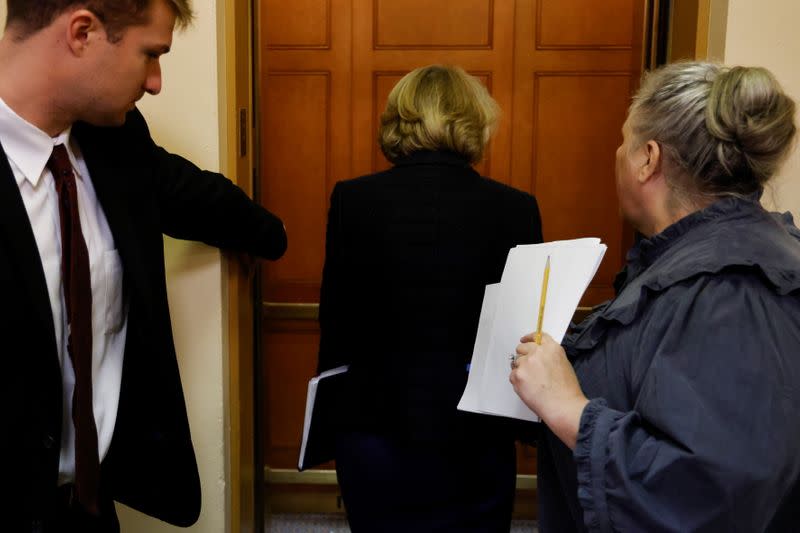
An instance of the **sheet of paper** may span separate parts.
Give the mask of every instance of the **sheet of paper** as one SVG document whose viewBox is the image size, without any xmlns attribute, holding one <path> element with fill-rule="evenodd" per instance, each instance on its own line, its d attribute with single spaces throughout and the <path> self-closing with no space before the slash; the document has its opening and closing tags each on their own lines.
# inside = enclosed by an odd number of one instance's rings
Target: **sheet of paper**
<svg viewBox="0 0 800 533">
<path fill-rule="evenodd" d="M 465 411 L 480 412 L 480 397 L 483 381 L 483 370 L 491 335 L 494 316 L 496 308 L 497 296 L 500 283 L 486 285 L 477 333 L 466 388 L 457 408 Z"/>
<path fill-rule="evenodd" d="M 550 270 L 546 303 L 542 329 L 560 343 L 579 302 L 599 266 L 606 249 L 597 238 L 518 246 L 510 250 L 500 284 L 486 294 L 491 294 L 489 303 L 485 296 L 468 384 L 465 393 L 464 410 L 535 421 L 539 418 L 519 399 L 509 381 L 510 359 L 522 336 L 536 330 L 545 264 L 550 255 Z M 487 329 L 491 330 L 487 344 Z"/>
</svg>

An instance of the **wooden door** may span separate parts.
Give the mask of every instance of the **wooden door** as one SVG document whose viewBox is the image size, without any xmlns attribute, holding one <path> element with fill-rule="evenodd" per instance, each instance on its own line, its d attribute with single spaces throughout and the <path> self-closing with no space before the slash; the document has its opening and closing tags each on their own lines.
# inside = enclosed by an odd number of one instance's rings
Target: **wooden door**
<svg viewBox="0 0 800 533">
<path fill-rule="evenodd" d="M 484 175 L 534 194 L 540 203 L 546 241 L 598 235 L 609 247 L 606 257 L 583 302 L 596 304 L 612 295 L 611 283 L 633 236 L 619 218 L 614 183 L 614 155 L 632 89 L 638 80 L 642 55 L 644 0 L 260 0 L 258 7 L 258 119 L 260 135 L 260 201 L 285 220 L 290 244 L 284 259 L 265 268 L 262 281 L 265 419 L 263 423 L 265 464 L 276 469 L 296 468 L 307 379 L 314 373 L 319 336 L 315 313 L 324 258 L 325 225 L 329 194 L 335 182 L 388 167 L 376 143 L 377 121 L 391 87 L 410 69 L 433 63 L 458 64 L 483 81 L 498 102 L 504 114 L 485 160 L 477 166 Z M 520 472 L 536 472 L 531 453 L 522 453 Z"/>
</svg>

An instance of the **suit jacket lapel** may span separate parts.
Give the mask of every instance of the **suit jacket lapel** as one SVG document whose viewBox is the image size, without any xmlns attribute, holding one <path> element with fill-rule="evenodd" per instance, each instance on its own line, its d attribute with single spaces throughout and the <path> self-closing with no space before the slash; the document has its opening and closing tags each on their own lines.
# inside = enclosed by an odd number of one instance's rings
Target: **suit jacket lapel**
<svg viewBox="0 0 800 533">
<path fill-rule="evenodd" d="M 24 284 L 30 297 L 30 306 L 34 309 L 35 319 L 41 322 L 41 331 L 52 339 L 54 354 L 56 349 L 55 329 L 46 280 L 33 230 L 18 187 L 7 157 L 4 151 L 0 157 L 0 242 L 5 242 L 7 252 L 4 254 L 15 264 L 20 275 L 19 283 Z"/>
<path fill-rule="evenodd" d="M 125 166 L 113 164 L 108 152 L 102 144 L 102 130 L 95 131 L 93 127 L 77 122 L 73 128 L 86 164 L 99 202 L 103 209 L 123 264 L 123 278 L 126 289 L 135 291 L 144 290 L 138 273 L 142 273 L 140 255 L 138 250 L 127 203 L 120 185 L 126 180 L 129 169 Z"/>
</svg>

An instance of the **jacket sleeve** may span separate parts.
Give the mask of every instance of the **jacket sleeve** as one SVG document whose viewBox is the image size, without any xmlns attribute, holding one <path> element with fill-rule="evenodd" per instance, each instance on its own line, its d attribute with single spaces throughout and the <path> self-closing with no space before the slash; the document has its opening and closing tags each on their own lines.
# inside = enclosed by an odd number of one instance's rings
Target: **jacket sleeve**
<svg viewBox="0 0 800 533">
<path fill-rule="evenodd" d="M 509 206 L 504 206 L 504 210 L 514 214 L 508 221 L 509 234 L 513 239 L 514 245 L 521 244 L 537 244 L 543 242 L 542 224 L 539 207 L 535 197 L 522 191 L 514 190 L 513 195 L 514 202 Z"/>
<path fill-rule="evenodd" d="M 535 197 L 530 196 L 530 203 L 527 211 L 528 215 L 528 221 L 526 225 L 527 230 L 523 235 L 523 242 L 526 243 L 535 244 L 543 242 L 543 233 L 542 224 L 539 207 Z"/>
<path fill-rule="evenodd" d="M 345 254 L 342 231 L 342 212 L 341 199 L 342 184 L 337 184 L 332 192 L 327 222 L 325 256 L 321 286 L 319 319 L 320 327 L 320 346 L 317 373 L 349 363 L 350 362 L 343 344 L 348 335 L 346 328 L 352 315 L 347 306 L 346 271 L 344 267 L 344 258 Z"/>
<path fill-rule="evenodd" d="M 649 368 L 642 371 L 641 389 L 631 391 L 637 401 L 633 411 L 622 412 L 609 408 L 603 399 L 592 399 L 582 414 L 574 457 L 577 467 L 579 500 L 584 511 L 584 523 L 590 531 L 765 531 L 778 506 L 797 479 L 800 468 L 796 452 L 800 439 L 796 415 L 800 406 L 796 385 L 800 370 L 794 347 L 800 338 L 800 308 L 795 298 L 780 298 L 751 278 L 733 277 L 709 280 L 695 301 L 684 304 L 680 313 L 668 314 L 663 307 L 649 318 L 667 323 L 665 335 L 655 335 L 644 325 L 638 350 L 628 346 L 634 359 L 643 348 L 656 350 Z"/>
<path fill-rule="evenodd" d="M 162 232 L 174 238 L 201 241 L 212 246 L 244 252 L 269 259 L 278 259 L 286 251 L 287 241 L 285 230 L 281 220 L 249 198 L 242 190 L 221 174 L 202 170 L 184 158 L 168 152 L 154 143 L 142 115 L 136 112 L 129 115 L 128 124 L 140 145 L 139 152 L 149 159 L 148 166 L 151 170 L 157 205 L 160 213 Z"/>
</svg>

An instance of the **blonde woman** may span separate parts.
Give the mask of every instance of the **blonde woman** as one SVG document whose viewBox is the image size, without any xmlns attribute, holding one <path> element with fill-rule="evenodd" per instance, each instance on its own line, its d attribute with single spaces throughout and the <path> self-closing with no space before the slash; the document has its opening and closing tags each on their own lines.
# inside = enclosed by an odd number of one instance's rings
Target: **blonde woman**
<svg viewBox="0 0 800 533">
<path fill-rule="evenodd" d="M 393 167 L 386 171 L 338 183 L 331 196 L 320 310 L 321 339 L 319 371 L 350 363 L 351 394 L 343 402 L 336 458 L 338 477 L 351 528 L 355 533 L 429 531 L 490 532 L 509 531 L 515 483 L 515 454 L 512 429 L 505 420 L 462 413 L 455 409 L 465 386 L 485 285 L 499 281 L 509 248 L 518 244 L 541 242 L 540 214 L 534 197 L 479 175 L 470 165 L 481 160 L 498 115 L 497 105 L 478 80 L 456 67 L 428 66 L 409 73 L 392 90 L 380 123 L 379 144 Z"/>
<path fill-rule="evenodd" d="M 522 399 L 541 416 L 548 429 L 539 447 L 540 532 L 621 531 L 795 532 L 800 526 L 800 250 L 799 233 L 790 216 L 766 212 L 759 203 L 761 192 L 788 153 L 795 134 L 795 104 L 763 68 L 727 68 L 707 63 L 678 63 L 647 75 L 631 106 L 617 154 L 617 190 L 623 215 L 645 238 L 629 252 L 626 268 L 618 279 L 618 295 L 566 337 L 563 348 L 547 337 L 540 347 L 524 337 L 511 380 Z"/>
</svg>

